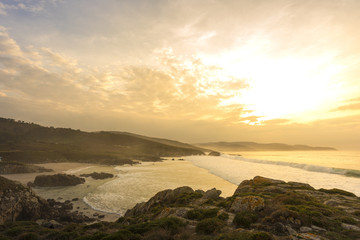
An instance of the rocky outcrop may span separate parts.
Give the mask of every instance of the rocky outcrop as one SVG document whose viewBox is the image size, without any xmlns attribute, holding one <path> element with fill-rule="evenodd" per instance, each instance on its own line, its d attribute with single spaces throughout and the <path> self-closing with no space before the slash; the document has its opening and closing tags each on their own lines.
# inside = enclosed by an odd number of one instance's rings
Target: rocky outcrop
<svg viewBox="0 0 360 240">
<path fill-rule="evenodd" d="M 14 182 L 0 176 L 0 225 L 6 222 L 21 221 L 27 221 L 41 219 L 48 220 L 46 221 L 55 220 L 61 222 L 75 222 L 80 223 L 94 220 L 80 214 L 74 212 L 70 212 L 72 205 L 70 201 L 66 201 L 63 203 L 50 199 L 46 200 L 36 195 L 30 188 L 26 187 L 19 183 Z"/>
<path fill-rule="evenodd" d="M 313 240 L 360 239 L 360 198 L 339 189 L 327 190 L 316 190 L 307 184 L 277 180 L 261 177 L 256 177 L 241 183 L 233 196 L 225 198 L 219 196 L 221 191 L 214 189 L 206 191 L 199 190 L 195 191 L 189 187 L 183 187 L 161 191 L 146 202 L 140 203 L 130 210 L 115 223 L 100 222 L 92 225 L 75 224 L 67 225 L 65 218 L 70 218 L 71 222 L 76 222 L 75 218 L 65 214 L 62 218 L 56 217 L 56 209 L 60 209 L 64 213 L 73 207 L 70 200 L 60 203 L 53 200 L 48 200 L 44 203 L 51 218 L 38 219 L 36 227 L 26 226 L 26 231 L 31 231 L 42 235 L 42 239 L 54 239 L 50 232 L 49 228 L 54 228 L 56 236 L 60 235 L 67 239 L 193 239 L 231 239 L 292 240 L 309 239 Z M 0 227 L 0 235 L 11 233 L 10 239 L 29 239 L 22 236 L 14 235 L 20 229 L 15 227 L 9 226 Z M 48 229 L 42 230 L 37 224 Z"/>
<path fill-rule="evenodd" d="M 37 196 L 28 188 L 20 184 L 7 179 L 0 176 L 0 224 L 1 224 L 7 221 L 26 220 L 30 220 L 40 218 L 42 215 L 42 211 L 46 205 L 46 201 Z"/>
<path fill-rule="evenodd" d="M 102 173 L 92 172 L 94 173 L 86 174 L 82 174 L 79 176 L 84 177 L 92 177 L 92 178 L 97 180 L 102 179 L 113 178 L 114 176 L 113 174 L 101 172 Z"/>
<path fill-rule="evenodd" d="M 149 210 L 158 205 L 163 203 L 170 204 L 180 200 L 181 197 L 184 197 L 189 194 L 193 194 L 194 190 L 190 187 L 184 186 L 185 187 L 180 187 L 173 190 L 169 189 L 159 192 L 153 197 L 148 201 L 145 203 L 146 202 L 136 204 L 135 207 L 129 210 L 128 209 L 124 216 L 134 216 L 148 212 Z"/>
<path fill-rule="evenodd" d="M 35 177 L 34 183 L 30 186 L 37 187 L 48 187 L 67 186 L 72 186 L 84 183 L 85 179 L 84 178 L 80 178 L 74 175 L 60 174 L 56 174 L 54 175 L 40 175 Z"/>
<path fill-rule="evenodd" d="M 219 196 L 221 191 L 214 189 L 205 191 L 198 190 L 194 191 L 188 187 L 184 187 L 173 190 L 166 190 L 157 194 L 147 202 L 138 204 L 125 214 L 124 223 L 134 219 L 153 219 L 174 217 L 179 218 L 188 223 L 187 232 L 195 231 L 196 235 L 207 234 L 223 236 L 220 232 L 228 232 L 227 239 L 236 239 L 238 231 L 248 234 L 259 232 L 262 238 L 237 238 L 242 239 L 314 239 L 360 239 L 360 201 L 358 197 L 341 190 L 316 190 L 308 184 L 293 182 L 288 182 L 257 176 L 250 180 L 243 181 L 236 190 L 233 196 L 225 199 Z M 187 199 L 187 201 L 179 201 L 179 199 Z"/>
<path fill-rule="evenodd" d="M 258 211 L 263 210 L 265 206 L 265 202 L 263 198 L 256 196 L 247 196 L 243 197 L 236 197 L 233 202 L 230 208 L 230 211 L 237 213 L 237 212 L 246 211 Z"/>
<path fill-rule="evenodd" d="M 220 152 L 214 151 L 212 151 L 207 155 L 212 156 L 220 156 L 221 155 Z"/>
<path fill-rule="evenodd" d="M 43 167 L 38 166 L 29 164 L 26 164 L 14 162 L 0 162 L 0 174 L 12 174 L 31 173 L 35 173 L 50 172 L 54 171 L 51 169 L 47 169 Z"/>
</svg>

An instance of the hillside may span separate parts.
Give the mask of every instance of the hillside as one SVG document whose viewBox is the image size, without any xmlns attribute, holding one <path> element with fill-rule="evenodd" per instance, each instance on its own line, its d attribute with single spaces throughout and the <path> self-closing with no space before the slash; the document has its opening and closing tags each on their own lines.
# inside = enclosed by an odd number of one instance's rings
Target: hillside
<svg viewBox="0 0 360 240">
<path fill-rule="evenodd" d="M 27 123 L 10 119 L 0 118 L 0 155 L 3 161 L 14 161 L 28 163 L 61 162 L 65 161 L 86 162 L 92 162 L 108 164 L 132 164 L 134 160 L 153 161 L 160 160 L 161 157 L 172 156 L 197 155 L 204 153 L 193 146 L 182 144 L 187 147 L 177 146 L 163 142 L 155 141 L 148 138 L 129 134 L 106 132 L 86 132 L 65 128 L 44 127 L 33 123 Z"/>
<path fill-rule="evenodd" d="M 197 143 L 193 145 L 200 147 L 212 149 L 218 151 L 238 152 L 247 151 L 333 151 L 337 149 L 328 147 L 315 147 L 304 145 L 291 145 L 280 143 L 270 143 L 262 144 L 264 143 L 246 142 L 211 142 L 207 143 Z"/>
<path fill-rule="evenodd" d="M 207 149 L 198 147 L 187 143 L 183 143 L 175 140 L 171 140 L 162 138 L 159 138 L 144 136 L 132 133 L 124 132 L 111 131 L 111 133 L 119 134 L 123 135 L 127 135 L 137 137 L 143 139 L 152 141 L 168 145 L 176 147 L 194 149 L 196 149 L 200 151 L 210 151 Z"/>
</svg>

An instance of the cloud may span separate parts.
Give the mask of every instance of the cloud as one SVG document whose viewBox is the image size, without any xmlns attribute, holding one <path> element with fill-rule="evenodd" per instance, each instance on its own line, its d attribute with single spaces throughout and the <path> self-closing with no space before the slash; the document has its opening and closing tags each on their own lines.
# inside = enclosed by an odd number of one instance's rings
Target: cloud
<svg viewBox="0 0 360 240">
<path fill-rule="evenodd" d="M 28 1 L 20 0 L 16 0 L 14 1 L 4 1 L 0 2 L 0 15 L 7 15 L 8 10 L 9 11 L 20 10 L 33 13 L 37 13 L 43 11 L 46 7 L 47 6 L 52 5 L 56 5 L 57 1 L 58 2 L 62 0 L 26 0 Z"/>
<path fill-rule="evenodd" d="M 129 65 L 125 66 L 112 65 L 94 68 L 90 67 L 80 67 L 76 60 L 47 48 L 36 49 L 32 47 L 21 49 L 14 39 L 9 36 L 4 27 L 0 32 L 0 67 L 0 88 L 10 97 L 29 106 L 29 101 L 34 105 L 43 105 L 45 109 L 51 107 L 63 112 L 75 112 L 84 114 L 94 111 L 139 115 L 147 117 L 168 118 L 199 119 L 210 113 L 218 118 L 222 115 L 234 110 L 233 106 L 221 106 L 221 102 L 238 94 L 246 86 L 243 81 L 228 75 L 220 68 L 204 64 L 197 58 L 185 58 L 174 55 L 168 48 L 154 52 L 159 58 L 158 67 Z M 238 118 L 244 110 L 238 107 L 236 114 L 228 115 L 229 118 Z"/>
</svg>

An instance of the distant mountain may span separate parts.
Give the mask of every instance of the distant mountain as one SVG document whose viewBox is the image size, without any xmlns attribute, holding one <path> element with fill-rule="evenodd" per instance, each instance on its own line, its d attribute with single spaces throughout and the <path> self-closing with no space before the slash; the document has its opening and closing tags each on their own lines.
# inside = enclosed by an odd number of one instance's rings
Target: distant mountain
<svg viewBox="0 0 360 240">
<path fill-rule="evenodd" d="M 204 148 L 212 149 L 218 151 L 240 152 L 241 151 L 327 151 L 336 150 L 335 148 L 327 147 L 315 147 L 304 145 L 291 145 L 279 143 L 270 143 L 262 144 L 264 143 L 246 142 L 211 142 L 207 143 L 197 143 L 193 145 Z"/>
<path fill-rule="evenodd" d="M 86 132 L 65 128 L 44 127 L 33 123 L 28 123 L 11 119 L 0 118 L 0 156 L 3 161 L 16 161 L 26 163 L 59 162 L 68 161 L 97 163 L 118 164 L 134 163 L 133 160 L 154 161 L 166 156 L 173 157 L 188 155 L 198 155 L 205 154 L 197 147 L 192 147 L 191 145 L 170 140 L 164 139 L 154 139 L 147 137 L 134 134 L 117 132 Z"/>
</svg>

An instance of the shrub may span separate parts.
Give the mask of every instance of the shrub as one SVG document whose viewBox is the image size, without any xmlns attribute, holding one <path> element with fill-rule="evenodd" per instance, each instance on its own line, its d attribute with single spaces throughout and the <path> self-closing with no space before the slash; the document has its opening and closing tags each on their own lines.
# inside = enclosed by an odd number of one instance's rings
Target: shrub
<svg viewBox="0 0 360 240">
<path fill-rule="evenodd" d="M 240 227 L 249 228 L 252 223 L 256 222 L 257 218 L 257 216 L 255 213 L 248 211 L 243 211 L 238 213 L 237 213 L 234 218 L 233 223 L 238 227 Z"/>
<path fill-rule="evenodd" d="M 233 233 L 228 233 L 221 235 L 217 238 L 215 239 L 220 240 L 261 240 L 273 240 L 273 237 L 267 233 L 263 232 L 231 232 Z"/>
<path fill-rule="evenodd" d="M 353 193 L 349 192 L 339 189 L 336 188 L 332 189 L 325 189 L 321 188 L 320 190 L 319 188 L 319 191 L 330 194 L 337 194 L 345 196 L 355 197 L 357 196 Z"/>
<path fill-rule="evenodd" d="M 129 231 L 124 229 L 121 230 L 117 232 L 102 238 L 102 240 L 136 240 L 141 239 L 141 236 L 140 236 Z"/>
<path fill-rule="evenodd" d="M 211 208 L 207 209 L 197 209 L 191 210 L 187 212 L 187 218 L 193 220 L 203 220 L 203 219 L 216 217 L 219 210 L 220 209 L 214 208 Z"/>
<path fill-rule="evenodd" d="M 39 235 L 37 233 L 31 232 L 29 233 L 25 233 L 21 234 L 18 238 L 18 240 L 36 240 L 40 239 Z"/>
<path fill-rule="evenodd" d="M 181 219 L 174 217 L 169 217 L 167 218 L 163 218 L 153 221 L 142 223 L 130 225 L 130 226 L 126 228 L 133 233 L 141 234 L 154 230 L 159 229 L 163 229 L 170 232 L 172 234 L 176 233 L 177 232 L 183 227 L 186 225 Z"/>
<path fill-rule="evenodd" d="M 215 233 L 213 232 L 218 232 L 224 225 L 223 221 L 217 218 L 208 218 L 203 220 L 202 220 L 198 223 L 196 227 L 196 233 L 209 234 L 207 235 Z"/>
<path fill-rule="evenodd" d="M 220 220 L 225 221 L 229 219 L 229 214 L 225 212 L 222 213 L 217 216 Z"/>
</svg>

